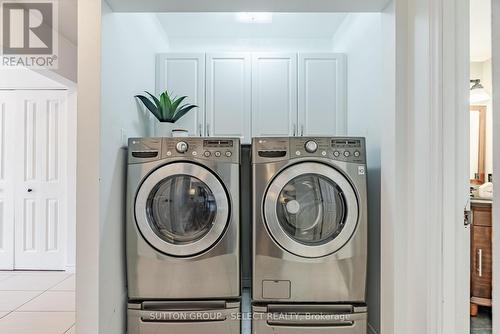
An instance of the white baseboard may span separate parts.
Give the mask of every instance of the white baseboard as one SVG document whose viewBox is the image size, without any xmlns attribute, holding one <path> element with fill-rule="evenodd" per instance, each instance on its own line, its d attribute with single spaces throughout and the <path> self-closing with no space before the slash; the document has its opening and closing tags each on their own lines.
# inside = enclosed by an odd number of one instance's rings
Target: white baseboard
<svg viewBox="0 0 500 334">
<path fill-rule="evenodd" d="M 368 323 L 368 334 L 378 334 L 376 330 L 374 329 L 372 325 Z"/>
</svg>

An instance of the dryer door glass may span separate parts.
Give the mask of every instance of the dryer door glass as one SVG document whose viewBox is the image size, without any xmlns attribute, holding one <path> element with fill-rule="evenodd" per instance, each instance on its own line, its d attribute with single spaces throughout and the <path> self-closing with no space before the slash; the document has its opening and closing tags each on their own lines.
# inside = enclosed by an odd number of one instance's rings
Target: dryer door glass
<svg viewBox="0 0 500 334">
<path fill-rule="evenodd" d="M 161 182 L 151 191 L 147 204 L 148 220 L 152 228 L 161 239 L 173 244 L 184 244 L 193 242 L 198 240 L 207 234 L 212 226 L 217 210 L 217 205 L 214 195 L 207 185 L 197 178 L 185 175 L 170 176 Z"/>
<path fill-rule="evenodd" d="M 276 242 L 285 250 L 298 256 L 314 258 L 327 256 L 340 250 L 349 240 L 356 231 L 359 215 L 359 206 L 356 192 L 348 178 L 332 166 L 316 162 L 303 162 L 289 167 L 280 172 L 269 185 L 264 199 L 264 216 L 268 230 Z"/>
<path fill-rule="evenodd" d="M 335 238 L 341 231 L 344 226 L 346 209 L 343 193 L 336 183 L 322 176 L 313 174 L 306 174 L 296 177 L 287 183 L 279 195 L 277 206 L 277 214 L 279 222 L 289 236 L 299 242 L 306 244 L 321 244 L 329 241 Z"/>
<path fill-rule="evenodd" d="M 176 162 L 160 167 L 146 177 L 138 190 L 135 200 L 135 217 L 139 230 L 148 243 L 165 254 L 182 257 L 195 255 L 214 246 L 224 233 L 228 224 L 230 213 L 229 198 L 223 184 L 212 171 L 196 164 L 184 162 Z"/>
</svg>

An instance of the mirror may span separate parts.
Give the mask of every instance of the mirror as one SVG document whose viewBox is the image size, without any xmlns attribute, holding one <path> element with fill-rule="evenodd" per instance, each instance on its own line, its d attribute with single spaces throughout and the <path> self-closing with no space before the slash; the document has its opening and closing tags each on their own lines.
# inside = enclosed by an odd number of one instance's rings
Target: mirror
<svg viewBox="0 0 500 334">
<path fill-rule="evenodd" d="M 470 108 L 470 178 L 471 184 L 479 185 L 485 183 L 485 143 L 486 135 L 485 131 L 486 115 L 486 106 L 472 105 Z"/>
</svg>

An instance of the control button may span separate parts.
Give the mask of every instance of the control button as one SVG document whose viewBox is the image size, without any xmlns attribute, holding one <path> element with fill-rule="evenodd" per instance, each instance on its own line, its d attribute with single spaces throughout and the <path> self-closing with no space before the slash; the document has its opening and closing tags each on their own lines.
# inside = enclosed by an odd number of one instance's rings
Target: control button
<svg viewBox="0 0 500 334">
<path fill-rule="evenodd" d="M 192 154 L 193 156 L 197 156 L 197 152 L 195 151 L 193 151 Z"/>
<path fill-rule="evenodd" d="M 355 157 L 359 157 L 360 156 L 360 152 L 359 151 L 355 151 L 354 154 Z"/>
<path fill-rule="evenodd" d="M 336 157 L 339 157 L 340 156 L 340 152 L 338 151 L 334 151 L 333 155 Z"/>
<path fill-rule="evenodd" d="M 221 156 L 221 152 L 219 151 L 217 151 L 213 154 L 217 157 L 220 157 Z"/>
<path fill-rule="evenodd" d="M 176 144 L 176 148 L 177 152 L 182 153 L 183 153 L 187 152 L 188 148 L 188 144 L 186 142 L 182 141 L 181 141 Z"/>
<path fill-rule="evenodd" d="M 210 157 L 211 156 L 211 152 L 209 151 L 205 151 L 204 154 L 205 157 Z"/>
<path fill-rule="evenodd" d="M 348 151 L 344 151 L 344 156 L 346 157 L 348 157 L 352 154 Z"/>
<path fill-rule="evenodd" d="M 226 157 L 231 157 L 232 156 L 232 152 L 230 151 L 226 151 L 225 154 Z"/>
<path fill-rule="evenodd" d="M 305 146 L 305 150 L 309 153 L 313 153 L 316 152 L 318 148 L 318 144 L 314 141 L 312 140 L 310 140 L 306 142 L 304 148 Z"/>
<path fill-rule="evenodd" d="M 301 155 L 301 152 L 297 150 L 295 153 L 298 157 L 299 156 Z"/>
<path fill-rule="evenodd" d="M 327 152 L 325 151 L 323 151 L 321 152 L 322 156 L 326 156 L 327 154 Z"/>
<path fill-rule="evenodd" d="M 167 151 L 166 154 L 167 156 L 171 156 L 172 154 L 172 152 L 171 151 Z"/>
</svg>

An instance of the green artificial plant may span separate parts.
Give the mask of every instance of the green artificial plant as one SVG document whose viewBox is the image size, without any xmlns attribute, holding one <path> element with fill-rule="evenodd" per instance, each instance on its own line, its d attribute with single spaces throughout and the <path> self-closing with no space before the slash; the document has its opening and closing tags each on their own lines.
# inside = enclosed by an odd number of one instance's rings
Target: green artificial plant
<svg viewBox="0 0 500 334">
<path fill-rule="evenodd" d="M 176 97 L 172 98 L 172 96 L 166 91 L 162 93 L 159 98 L 156 97 L 152 94 L 146 91 L 145 93 L 149 95 L 149 99 L 146 95 L 136 95 L 135 97 L 140 99 L 147 109 L 161 122 L 174 123 L 176 122 L 191 110 L 198 107 L 198 106 L 190 104 L 186 104 L 182 105 L 181 104 L 188 96 Z"/>
</svg>

